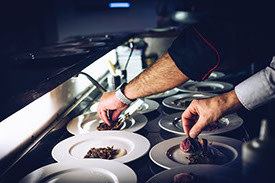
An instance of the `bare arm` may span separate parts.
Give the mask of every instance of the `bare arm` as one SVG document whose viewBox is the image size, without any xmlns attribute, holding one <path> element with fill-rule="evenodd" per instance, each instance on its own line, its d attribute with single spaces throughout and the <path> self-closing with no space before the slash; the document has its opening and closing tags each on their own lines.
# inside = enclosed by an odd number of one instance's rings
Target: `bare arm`
<svg viewBox="0 0 275 183">
<path fill-rule="evenodd" d="M 187 81 L 188 77 L 181 72 L 176 65 L 168 53 L 165 53 L 155 64 L 145 71 L 143 72 L 134 79 L 125 87 L 124 92 L 125 96 L 130 99 L 135 99 L 162 92 L 175 87 Z M 117 98 L 114 91 L 104 93 L 99 103 L 97 111 L 101 119 L 106 123 L 110 125 L 110 123 L 106 116 L 107 110 L 111 110 L 112 114 L 112 120 L 116 120 L 122 111 L 129 106 L 126 105 Z"/>
<path fill-rule="evenodd" d="M 134 79 L 126 86 L 124 92 L 126 96 L 130 99 L 134 99 L 162 92 L 173 88 L 187 81 L 188 77 L 181 72 L 176 65 L 168 53 L 165 53 L 153 66 L 149 68 Z"/>
</svg>

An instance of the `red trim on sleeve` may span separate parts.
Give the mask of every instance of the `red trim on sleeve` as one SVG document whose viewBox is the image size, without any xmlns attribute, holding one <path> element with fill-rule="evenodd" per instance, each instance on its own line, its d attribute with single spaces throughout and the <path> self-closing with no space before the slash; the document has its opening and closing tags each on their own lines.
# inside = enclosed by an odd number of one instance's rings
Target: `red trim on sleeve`
<svg viewBox="0 0 275 183">
<path fill-rule="evenodd" d="M 203 76 L 202 80 L 203 80 L 216 68 L 219 64 L 220 60 L 220 56 L 218 52 L 205 38 L 196 30 L 194 26 L 192 26 L 196 33 L 210 46 L 216 53 L 218 57 L 218 61 L 216 65 L 210 70 L 208 71 L 206 75 Z"/>
</svg>

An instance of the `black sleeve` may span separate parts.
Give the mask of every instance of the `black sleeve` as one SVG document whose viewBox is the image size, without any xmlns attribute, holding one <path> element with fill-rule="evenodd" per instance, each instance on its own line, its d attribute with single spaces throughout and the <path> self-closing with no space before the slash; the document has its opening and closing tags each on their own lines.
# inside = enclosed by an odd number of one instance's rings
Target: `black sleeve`
<svg viewBox="0 0 275 183">
<path fill-rule="evenodd" d="M 190 79 L 198 81 L 204 80 L 211 72 L 213 70 L 218 66 L 219 60 L 219 54 L 217 50 L 213 47 L 209 40 L 212 40 L 204 36 L 204 32 L 200 32 L 201 29 L 196 30 L 196 26 L 188 26 L 178 37 L 171 46 L 168 50 L 170 56 L 176 64 L 179 69 Z"/>
</svg>

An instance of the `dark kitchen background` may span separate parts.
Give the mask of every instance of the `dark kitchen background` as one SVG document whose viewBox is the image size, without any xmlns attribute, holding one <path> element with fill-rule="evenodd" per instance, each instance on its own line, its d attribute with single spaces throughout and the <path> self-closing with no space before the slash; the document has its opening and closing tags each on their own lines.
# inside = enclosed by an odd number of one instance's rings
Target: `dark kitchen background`
<svg viewBox="0 0 275 183">
<path fill-rule="evenodd" d="M 148 46 L 150 55 L 155 61 L 171 43 L 171 37 L 176 37 L 172 30 L 167 40 L 161 36 L 161 41 L 154 42 L 154 36 L 163 33 L 156 31 L 168 27 L 179 27 L 181 31 L 191 22 L 179 23 L 172 19 L 171 15 L 177 10 L 182 10 L 190 12 L 200 12 L 211 11 L 221 21 L 227 22 L 228 34 L 227 41 L 233 45 L 223 42 L 231 51 L 216 70 L 227 74 L 227 80 L 235 85 L 264 68 L 270 63 L 271 55 L 275 55 L 274 39 L 275 15 L 269 2 L 265 0 L 258 1 L 200 0 L 8 0 L 0 3 L 0 75 L 1 87 L 0 98 L 1 104 L 0 121 L 4 120 L 11 115 L 63 83 L 81 70 L 77 65 L 73 74 L 69 73 L 70 66 L 57 65 L 58 69 L 52 64 L 49 68 L 46 64 L 41 66 L 18 65 L 9 57 L 14 54 L 31 51 L 75 36 L 118 34 L 122 33 L 146 36 L 136 36 L 143 39 Z M 274 137 L 275 121 L 275 105 L 273 101 L 251 111 L 240 109 L 239 114 L 245 121 L 247 131 L 252 139 L 259 136 L 260 121 L 265 118 L 269 121 L 271 136 Z M 253 53 L 249 59 L 235 59 L 237 55 L 242 55 L 241 50 L 249 51 Z M 14 172 L 20 170 L 20 161 L 7 177 L 12 177 Z M 237 34 L 233 31 L 245 25 L 249 26 L 242 32 Z M 256 38 L 250 36 L 252 31 L 262 33 Z M 250 41 L 257 41 L 254 47 L 250 47 Z M 44 150 L 38 145 L 36 153 Z M 33 155 L 29 154 L 22 162 L 28 162 L 27 158 Z M 53 160 L 48 157 L 50 161 L 39 163 L 43 165 Z M 116 3 L 121 3 L 117 8 Z M 46 153 L 51 153 L 49 148 Z M 236 42 L 240 43 L 234 46 Z M 59 79 L 54 81 L 55 77 Z"/>
<path fill-rule="evenodd" d="M 212 1 L 188 0 L 130 0 L 126 1 L 104 0 L 43 0 L 39 1 L 33 0 L 27 0 L 23 1 L 17 0 L 10 0 L 1 3 L 1 17 L 0 44 L 0 63 L 3 69 L 8 64 L 4 57 L 11 54 L 30 50 L 59 41 L 72 36 L 119 32 L 137 32 L 147 30 L 151 28 L 173 26 L 179 25 L 179 23 L 172 21 L 170 17 L 171 13 L 176 10 L 181 10 L 194 11 L 192 8 L 193 3 L 197 5 L 195 11 L 200 11 L 207 9 L 211 3 L 213 11 L 222 17 L 232 17 L 237 21 L 241 22 L 249 21 L 253 22 L 251 29 L 259 29 L 259 31 L 266 29 L 273 30 L 274 20 L 272 23 L 272 12 L 269 5 L 266 1 L 243 1 L 229 4 L 237 10 L 233 12 L 227 12 L 227 4 L 223 5 L 224 9 L 214 9 L 225 2 L 214 1 L 214 5 Z M 249 60 L 244 59 L 240 60 L 230 60 L 221 64 L 220 69 L 225 71 L 234 72 L 249 70 L 254 73 L 260 70 L 269 64 L 269 59 L 256 59 Z M 110 7 L 111 2 L 123 2 L 129 4 L 129 7 L 115 8 Z M 268 117 L 273 114 L 273 108 L 269 108 L 260 112 L 259 120 L 264 116 Z M 272 44 L 274 39 L 270 37 L 270 34 L 264 35 L 260 38 L 266 44 Z M 234 35 L 234 32 L 229 39 L 238 39 L 246 34 L 249 34 L 249 30 L 242 35 Z M 9 84 L 9 78 L 5 78 L 5 71 L 1 72 L 3 83 Z M 247 16 L 243 16 L 246 11 L 246 7 L 252 7 Z M 266 50 L 263 50 L 260 44 L 256 51 L 265 53 Z M 244 19 L 240 19 L 238 15 L 242 15 Z M 265 27 L 262 26 L 262 22 L 266 22 Z M 275 49 L 271 45 L 270 49 Z M 231 54 L 234 55 L 234 50 Z"/>
</svg>

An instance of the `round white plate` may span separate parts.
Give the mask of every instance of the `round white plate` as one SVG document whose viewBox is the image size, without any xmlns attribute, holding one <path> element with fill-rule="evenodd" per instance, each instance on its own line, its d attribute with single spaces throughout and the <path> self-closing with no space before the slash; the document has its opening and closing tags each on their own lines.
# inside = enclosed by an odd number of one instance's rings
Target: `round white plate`
<svg viewBox="0 0 275 183">
<path fill-rule="evenodd" d="M 183 137 L 178 137 L 167 140 L 164 141 L 156 145 L 150 150 L 149 155 L 152 161 L 156 164 L 166 169 L 169 169 L 185 165 L 186 166 L 190 166 L 185 158 L 188 154 L 189 153 L 185 153 L 180 150 L 179 145 L 187 136 L 181 136 Z M 242 142 L 238 140 L 226 137 L 218 136 L 214 136 L 200 135 L 199 138 L 203 138 L 207 139 L 209 143 L 212 143 L 212 147 L 213 146 L 224 153 L 228 158 L 228 161 L 224 164 L 223 165 L 232 166 L 230 165 L 240 164 L 241 156 L 241 150 Z"/>
<path fill-rule="evenodd" d="M 203 135 L 208 135 L 219 134 L 231 131 L 236 129 L 240 127 L 243 123 L 243 121 L 238 115 L 234 114 L 229 114 L 231 115 L 227 115 L 218 120 L 219 124 L 220 122 L 220 127 L 217 129 L 216 129 L 209 131 L 205 131 L 205 130 L 200 133 Z M 172 133 L 183 135 L 184 133 L 181 121 L 177 120 L 174 119 L 176 118 L 181 119 L 181 116 L 183 112 L 179 112 L 164 117 L 159 121 L 159 125 L 162 129 Z"/>
<path fill-rule="evenodd" d="M 51 164 L 40 168 L 32 172 L 23 178 L 19 183 L 36 183 L 40 182 L 47 183 L 51 183 L 55 182 L 62 183 L 88 183 L 86 182 L 93 183 L 104 183 L 108 182 L 113 183 L 120 183 L 137 182 L 137 178 L 135 173 L 132 169 L 125 165 L 115 161 L 111 161 L 94 159 L 87 161 L 81 162 L 71 161 L 65 162 L 59 163 L 61 162 Z"/>
<path fill-rule="evenodd" d="M 170 96 L 175 94 L 179 91 L 175 88 L 174 89 L 168 90 L 164 92 L 157 94 L 146 97 L 146 98 L 153 99 L 162 98 Z"/>
<path fill-rule="evenodd" d="M 225 76 L 225 74 L 221 72 L 215 71 L 214 70 L 206 80 L 210 80 L 219 79 Z"/>
<path fill-rule="evenodd" d="M 149 179 L 146 183 L 148 183 L 173 182 L 173 179 L 175 175 L 182 173 L 191 173 L 195 175 L 195 176 L 202 177 L 214 183 L 214 182 L 219 183 L 223 182 L 224 183 L 231 183 L 236 180 L 236 175 L 234 169 L 223 166 L 223 167 L 216 165 L 188 165 L 190 166 L 185 166 L 174 168 L 160 172 Z"/>
<path fill-rule="evenodd" d="M 186 106 L 178 105 L 175 103 L 180 100 L 182 102 L 190 102 L 194 99 L 200 99 L 209 98 L 217 95 L 210 93 L 183 93 L 185 94 L 180 94 L 172 96 L 165 98 L 162 102 L 163 105 L 169 108 L 175 109 L 178 110 L 185 110 L 187 108 Z"/>
<path fill-rule="evenodd" d="M 97 112 L 89 112 L 91 113 L 86 113 L 75 118 L 70 121 L 67 125 L 67 129 L 70 133 L 74 135 L 81 134 L 89 133 L 91 132 L 98 131 L 97 128 L 99 124 L 99 123 L 103 122 L 97 114 Z M 129 123 L 127 119 L 127 122 L 123 124 L 123 125 L 119 131 L 122 131 L 135 132 L 141 129 L 147 124 L 148 120 L 144 115 L 140 114 L 133 114 L 131 119 Z"/>
<path fill-rule="evenodd" d="M 89 150 L 93 147 L 97 148 L 104 147 L 114 147 L 114 149 L 118 149 L 123 148 L 128 152 L 123 156 L 114 160 L 122 163 L 126 163 L 137 159 L 146 154 L 150 147 L 150 142 L 144 137 L 138 134 L 133 133 L 129 132 L 117 131 L 100 131 L 96 132 L 93 132 L 85 134 L 77 135 L 66 139 L 60 142 L 53 148 L 52 152 L 52 156 L 55 160 L 59 162 L 71 160 L 80 160 L 85 161 L 88 159 L 84 157 Z"/>
<path fill-rule="evenodd" d="M 200 82 L 190 81 L 184 84 L 177 87 L 178 90 L 184 92 L 201 92 L 199 93 L 205 92 L 216 93 L 225 92 L 230 90 L 233 89 L 233 85 L 229 83 L 217 81 L 204 81 Z M 204 89 L 203 91 L 199 91 L 196 89 L 200 87 L 212 87 L 209 89 Z"/>
<path fill-rule="evenodd" d="M 143 104 L 136 110 L 136 113 L 143 114 L 149 113 L 156 110 L 157 108 L 158 110 L 159 104 L 159 103 L 153 100 L 147 99 L 145 99 Z"/>
</svg>

